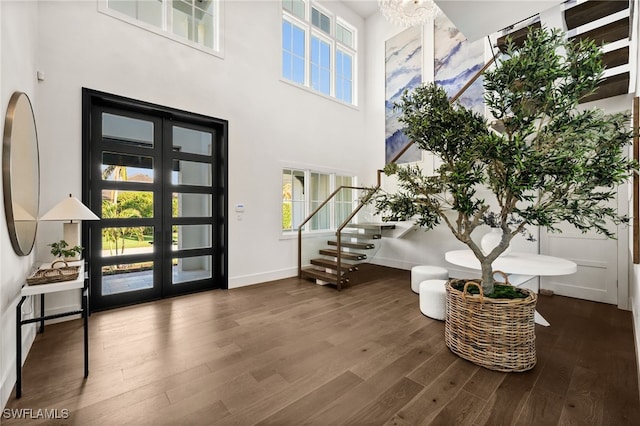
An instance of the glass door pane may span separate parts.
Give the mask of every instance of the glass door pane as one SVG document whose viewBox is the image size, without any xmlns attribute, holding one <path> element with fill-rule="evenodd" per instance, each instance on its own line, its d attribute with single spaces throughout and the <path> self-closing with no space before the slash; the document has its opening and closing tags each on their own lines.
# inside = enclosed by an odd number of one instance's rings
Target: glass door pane
<svg viewBox="0 0 640 426">
<path fill-rule="evenodd" d="M 212 194 L 184 193 L 172 193 L 173 204 L 172 215 L 174 217 L 198 217 L 207 218 L 211 217 L 212 209 Z"/>
<path fill-rule="evenodd" d="M 173 258 L 172 263 L 172 284 L 180 284 L 192 281 L 212 278 L 212 256 L 198 256 L 178 258 Z"/>
<path fill-rule="evenodd" d="M 216 273 L 216 264 L 213 245 L 214 237 L 214 215 L 218 208 L 214 206 L 215 200 L 214 195 L 215 177 L 213 171 L 215 131 L 187 124 L 171 123 L 170 129 L 165 132 L 172 135 L 172 143 L 164 149 L 165 165 L 171 168 L 170 185 L 165 185 L 164 197 L 173 200 L 169 209 L 165 210 L 164 225 L 164 232 L 172 236 L 171 252 L 166 254 L 164 274 L 171 277 L 171 283 L 165 283 L 165 292 L 190 289 L 196 290 L 213 286 Z"/>
<path fill-rule="evenodd" d="M 211 238 L 212 232 L 212 225 L 178 225 L 174 226 L 174 237 L 172 245 L 174 250 L 182 250 L 204 248 L 212 248 L 212 242 Z"/>
<path fill-rule="evenodd" d="M 142 262 L 103 266 L 101 271 L 102 285 L 101 295 L 106 296 L 135 291 L 153 289 L 154 273 L 154 261 Z"/>
<path fill-rule="evenodd" d="M 161 120 L 147 115 L 95 106 L 92 111 L 91 146 L 91 208 L 102 219 L 91 224 L 92 235 L 91 244 L 91 264 L 92 305 L 99 309 L 139 302 L 161 297 L 161 276 L 156 269 L 161 265 L 162 193 L 157 171 L 162 164 Z"/>
<path fill-rule="evenodd" d="M 209 163 L 201 163 L 190 161 L 177 160 L 174 167 L 174 171 L 172 174 L 172 183 L 175 185 L 211 186 L 212 170 L 212 165 Z"/>
<path fill-rule="evenodd" d="M 151 120 L 147 120 L 114 113 L 102 112 L 100 116 L 101 134 L 101 140 L 141 147 L 154 148 L 154 139 L 155 123 Z"/>
<path fill-rule="evenodd" d="M 184 127 L 174 126 L 172 128 L 173 149 L 182 153 L 186 153 L 197 154 L 205 156 L 212 156 L 213 150 L 213 132 L 204 132 Z"/>
<path fill-rule="evenodd" d="M 127 154 L 112 152 L 103 152 L 101 166 L 103 180 L 118 181 L 124 181 L 144 183 L 154 183 L 153 164 L 153 157 Z"/>
</svg>

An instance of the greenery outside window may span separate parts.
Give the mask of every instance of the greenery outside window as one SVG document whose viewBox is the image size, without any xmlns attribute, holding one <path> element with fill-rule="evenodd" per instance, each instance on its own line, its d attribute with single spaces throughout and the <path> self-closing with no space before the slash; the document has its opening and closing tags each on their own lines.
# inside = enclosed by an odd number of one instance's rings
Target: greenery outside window
<svg viewBox="0 0 640 426">
<path fill-rule="evenodd" d="M 282 0 L 282 75 L 284 79 L 309 88 L 324 95 L 332 97 L 348 104 L 354 104 L 355 94 L 356 33 L 355 29 L 339 17 L 322 8 L 312 0 Z"/>
<path fill-rule="evenodd" d="M 99 10 L 104 13 L 178 41 L 206 51 L 218 53 L 221 51 L 220 44 L 221 22 L 221 0 L 99 0 Z"/>
<path fill-rule="evenodd" d="M 341 186 L 353 186 L 355 178 L 351 176 L 307 170 L 283 169 L 282 174 L 282 232 L 289 232 L 296 231 L 305 218 L 319 207 L 333 191 Z M 339 224 L 350 214 L 353 208 L 354 193 L 350 188 L 342 191 L 306 225 L 308 231 L 324 231 L 336 229 Z"/>
</svg>

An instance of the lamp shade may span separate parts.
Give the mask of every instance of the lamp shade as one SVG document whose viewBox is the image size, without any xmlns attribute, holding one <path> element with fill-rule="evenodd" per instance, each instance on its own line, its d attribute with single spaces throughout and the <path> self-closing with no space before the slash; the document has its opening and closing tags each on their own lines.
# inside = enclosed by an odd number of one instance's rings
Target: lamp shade
<svg viewBox="0 0 640 426">
<path fill-rule="evenodd" d="M 39 220 L 46 221 L 62 221 L 99 220 L 99 217 L 94 214 L 89 208 L 84 205 L 81 201 L 69 194 L 69 196 L 57 204 L 42 216 Z"/>
</svg>

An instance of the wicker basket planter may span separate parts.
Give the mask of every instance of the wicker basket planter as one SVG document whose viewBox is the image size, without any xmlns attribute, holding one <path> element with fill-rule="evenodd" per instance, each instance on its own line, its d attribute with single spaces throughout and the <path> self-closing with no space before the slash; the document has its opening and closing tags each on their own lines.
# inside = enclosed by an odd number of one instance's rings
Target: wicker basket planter
<svg viewBox="0 0 640 426">
<path fill-rule="evenodd" d="M 462 358 L 489 369 L 504 372 L 520 372 L 532 369 L 536 365 L 535 331 L 534 315 L 537 295 L 528 289 L 520 288 L 529 295 L 522 299 L 494 299 L 483 297 L 481 285 L 474 281 L 468 281 L 463 291 L 452 288 L 451 280 L 446 283 L 446 308 L 445 341 L 450 350 Z M 472 295 L 467 293 L 470 285 L 480 287 L 480 294 Z"/>
</svg>

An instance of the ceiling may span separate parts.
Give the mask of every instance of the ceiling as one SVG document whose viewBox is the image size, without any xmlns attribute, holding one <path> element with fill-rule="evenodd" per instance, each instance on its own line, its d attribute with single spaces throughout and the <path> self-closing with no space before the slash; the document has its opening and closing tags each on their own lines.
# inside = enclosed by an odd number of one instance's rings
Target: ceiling
<svg viewBox="0 0 640 426">
<path fill-rule="evenodd" d="M 440 0 L 434 0 L 439 7 L 468 39 L 472 41 L 483 37 L 529 17 L 563 2 L 563 0 Z M 343 2 L 365 19 L 378 12 L 377 0 L 344 0 Z"/>
<path fill-rule="evenodd" d="M 342 0 L 346 5 L 357 13 L 363 18 L 367 18 L 378 11 L 377 0 Z"/>
</svg>

